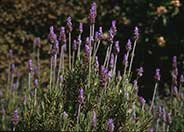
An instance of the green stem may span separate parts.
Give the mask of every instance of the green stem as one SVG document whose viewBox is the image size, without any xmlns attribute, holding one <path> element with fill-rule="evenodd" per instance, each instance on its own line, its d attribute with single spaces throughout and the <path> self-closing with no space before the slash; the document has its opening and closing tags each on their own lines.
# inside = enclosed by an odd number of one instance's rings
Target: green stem
<svg viewBox="0 0 184 132">
<path fill-rule="evenodd" d="M 53 74 L 53 84 L 57 83 L 55 82 L 56 80 L 56 73 L 57 61 L 57 54 L 55 54 L 54 57 L 54 61 Z"/>
<path fill-rule="evenodd" d="M 71 32 L 69 32 L 69 70 L 71 70 Z"/>
<path fill-rule="evenodd" d="M 72 71 L 74 69 L 75 61 L 75 51 L 73 51 L 72 56 Z"/>
<path fill-rule="evenodd" d="M 134 42 L 133 50 L 131 56 L 130 64 L 128 72 L 128 78 L 130 75 L 131 70 L 134 57 L 135 53 L 136 46 L 137 42 L 137 38 Z"/>
<path fill-rule="evenodd" d="M 113 74 L 112 73 L 113 77 L 115 77 L 116 73 L 116 67 L 117 59 L 117 55 L 115 55 L 115 59 L 114 63 Z M 108 66 L 107 65 L 107 67 L 108 67 Z"/>
<path fill-rule="evenodd" d="M 150 110 L 150 113 L 153 107 L 155 98 L 158 85 L 157 81 L 154 88 L 154 91 L 151 104 L 149 112 Z"/>
<path fill-rule="evenodd" d="M 128 66 L 128 62 L 125 62 L 124 73 L 123 74 L 123 78 L 125 78 L 126 72 Z M 129 56 L 129 50 L 127 53 L 127 59 Z"/>
<path fill-rule="evenodd" d="M 77 58 L 79 59 L 80 62 L 80 52 L 81 42 L 79 42 L 77 54 Z M 81 34 L 79 34 L 79 40 L 81 40 Z"/>
<path fill-rule="evenodd" d="M 37 60 L 38 72 L 38 77 L 40 81 L 40 49 L 38 47 L 37 52 Z"/>
<path fill-rule="evenodd" d="M 156 126 L 156 132 L 157 132 L 159 127 L 159 123 L 160 119 L 157 119 Z"/>
<path fill-rule="evenodd" d="M 59 66 L 57 78 L 56 85 L 56 89 L 58 87 L 59 79 L 61 71 L 62 63 L 62 57 L 64 53 L 63 52 L 63 47 L 61 45 L 61 49 L 59 61 Z"/>
<path fill-rule="evenodd" d="M 93 59 L 93 63 L 94 61 L 98 50 L 100 43 L 100 39 L 97 43 L 97 45 L 95 49 L 94 50 Z"/>
<path fill-rule="evenodd" d="M 108 68 L 110 57 L 112 49 L 112 45 L 111 43 L 108 54 L 107 55 L 107 63 L 106 61 L 107 65 L 106 63 L 106 68 Z"/>
<path fill-rule="evenodd" d="M 106 51 L 106 54 L 103 66 L 105 67 L 106 65 L 109 53 L 109 51 L 110 47 L 108 47 Z"/>
<path fill-rule="evenodd" d="M 49 88 L 51 91 L 52 83 L 52 72 L 53 68 L 52 64 L 53 60 L 53 56 L 51 56 L 50 69 L 50 79 Z"/>
<path fill-rule="evenodd" d="M 34 101 L 34 108 L 36 108 L 37 102 L 37 88 L 35 88 L 35 94 L 34 98 L 35 96 Z"/>
</svg>

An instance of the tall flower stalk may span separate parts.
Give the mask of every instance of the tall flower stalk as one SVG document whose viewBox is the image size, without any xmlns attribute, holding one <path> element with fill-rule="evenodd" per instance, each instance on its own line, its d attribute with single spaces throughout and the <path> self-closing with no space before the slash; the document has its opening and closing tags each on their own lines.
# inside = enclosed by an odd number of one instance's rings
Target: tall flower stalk
<svg viewBox="0 0 184 132">
<path fill-rule="evenodd" d="M 95 20 L 97 13 L 96 8 L 96 4 L 94 1 L 91 6 L 90 11 L 88 17 L 88 18 L 90 25 L 90 29 L 89 44 L 90 48 L 89 57 L 89 67 L 88 82 L 88 86 L 90 89 L 91 79 L 91 64 L 92 56 L 91 58 L 92 52 L 92 41 L 94 38 L 93 39 L 94 35 L 95 25 Z"/>
<path fill-rule="evenodd" d="M 73 29 L 71 20 L 72 20 L 70 16 L 69 16 L 66 21 L 67 21 L 66 27 L 68 31 L 68 44 L 69 50 L 68 48 L 69 52 L 69 70 L 71 70 L 71 64 L 72 66 L 71 58 L 72 60 L 71 53 L 71 49 L 72 51 L 71 46 L 71 33 Z"/>
<path fill-rule="evenodd" d="M 128 76 L 129 78 L 130 74 L 132 67 L 134 57 L 135 53 L 136 45 L 139 38 L 139 31 L 138 27 L 135 27 L 134 32 L 135 41 L 134 42 L 133 49 L 132 50 L 130 63 L 128 72 Z"/>
<path fill-rule="evenodd" d="M 150 110 L 149 109 L 150 113 L 152 109 L 153 108 L 156 95 L 156 93 L 158 86 L 158 81 L 160 81 L 160 69 L 157 68 L 156 70 L 155 77 L 156 83 L 155 84 L 154 91 L 151 103 Z"/>
</svg>

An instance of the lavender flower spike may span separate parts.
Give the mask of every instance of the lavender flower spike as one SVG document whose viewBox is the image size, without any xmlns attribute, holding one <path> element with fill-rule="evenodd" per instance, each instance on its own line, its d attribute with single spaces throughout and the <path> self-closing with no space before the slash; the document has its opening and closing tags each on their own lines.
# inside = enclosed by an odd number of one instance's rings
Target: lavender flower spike
<svg viewBox="0 0 184 132">
<path fill-rule="evenodd" d="M 160 69 L 158 68 L 157 67 L 155 75 L 155 79 L 156 81 L 160 81 Z"/>
<path fill-rule="evenodd" d="M 115 57 L 114 59 L 114 55 L 115 54 L 111 53 L 110 60 L 110 68 L 112 69 L 114 66 L 114 61 Z"/>
<path fill-rule="evenodd" d="M 115 49 L 114 50 L 115 54 L 118 54 L 120 52 L 119 41 L 116 41 L 115 44 Z"/>
<path fill-rule="evenodd" d="M 34 45 L 38 48 L 40 48 L 41 47 L 40 42 L 40 38 L 38 37 L 37 36 L 34 40 Z"/>
<path fill-rule="evenodd" d="M 96 128 L 97 122 L 96 113 L 97 112 L 93 111 L 92 122 L 92 127 L 95 128 Z"/>
<path fill-rule="evenodd" d="M 76 51 L 77 49 L 77 41 L 75 39 L 73 42 L 73 51 Z"/>
<path fill-rule="evenodd" d="M 177 57 L 175 56 L 173 56 L 172 64 L 173 68 L 176 68 L 177 66 Z"/>
<path fill-rule="evenodd" d="M 83 31 L 83 23 L 81 21 L 79 25 L 79 31 L 81 35 Z"/>
<path fill-rule="evenodd" d="M 59 39 L 62 43 L 63 41 L 63 44 L 66 44 L 66 40 L 65 27 L 61 27 Z"/>
<path fill-rule="evenodd" d="M 48 36 L 48 38 L 51 44 L 52 43 L 53 44 L 57 38 L 56 34 L 54 32 L 54 27 L 52 25 L 50 28 L 50 32 Z"/>
<path fill-rule="evenodd" d="M 135 39 L 138 39 L 140 34 L 139 35 L 139 30 L 137 26 L 134 28 L 134 35 Z"/>
<path fill-rule="evenodd" d="M 91 5 L 90 12 L 88 18 L 90 24 L 94 24 L 95 23 L 95 19 L 97 14 L 96 9 L 96 3 L 94 1 Z"/>
<path fill-rule="evenodd" d="M 79 91 L 79 95 L 78 100 L 79 103 L 82 104 L 84 103 L 84 91 L 82 87 Z"/>
<path fill-rule="evenodd" d="M 139 99 L 141 106 L 144 106 L 146 102 L 144 98 L 141 96 L 140 95 Z"/>
<path fill-rule="evenodd" d="M 71 20 L 72 22 L 72 20 L 73 19 L 69 16 L 66 21 L 67 21 L 66 27 L 67 27 L 68 32 L 72 32 L 73 29 L 72 24 Z"/>
<path fill-rule="evenodd" d="M 143 67 L 141 67 L 137 69 L 137 73 L 138 77 L 144 76 L 143 75 L 143 71 L 144 73 Z"/>
<path fill-rule="evenodd" d="M 108 130 L 109 132 L 113 132 L 114 130 L 114 126 L 115 128 L 113 121 L 114 120 L 110 118 L 107 123 Z"/>
<path fill-rule="evenodd" d="M 113 31 L 113 35 L 116 35 L 117 30 L 116 25 L 116 21 L 114 19 L 112 22 L 111 30 Z"/>
<path fill-rule="evenodd" d="M 128 56 L 129 55 L 125 54 L 123 60 L 123 64 L 126 65 L 127 65 L 128 61 Z"/>
<path fill-rule="evenodd" d="M 128 41 L 126 45 L 126 49 L 129 53 L 132 48 L 132 43 L 130 39 L 128 39 Z"/>
<path fill-rule="evenodd" d="M 13 113 L 12 122 L 15 127 L 19 122 L 19 118 L 18 111 L 16 108 Z"/>
<path fill-rule="evenodd" d="M 29 72 L 32 72 L 33 70 L 33 64 L 31 59 L 29 59 L 28 64 L 28 68 Z"/>
<path fill-rule="evenodd" d="M 153 132 L 153 128 L 149 128 L 148 132 Z"/>
<path fill-rule="evenodd" d="M 181 75 L 180 78 L 180 83 L 184 83 L 184 75 Z"/>
<path fill-rule="evenodd" d="M 172 90 L 174 95 L 177 96 L 178 96 L 178 88 L 175 86 L 174 85 Z"/>
</svg>

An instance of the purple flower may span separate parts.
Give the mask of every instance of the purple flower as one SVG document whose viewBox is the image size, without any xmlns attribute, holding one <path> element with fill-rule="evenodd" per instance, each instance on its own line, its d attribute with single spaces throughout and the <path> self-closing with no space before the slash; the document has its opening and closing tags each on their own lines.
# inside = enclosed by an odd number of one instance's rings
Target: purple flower
<svg viewBox="0 0 184 132">
<path fill-rule="evenodd" d="M 54 45 L 52 45 L 51 54 L 54 55 L 58 53 L 59 51 L 59 43 L 57 39 L 54 43 Z"/>
<path fill-rule="evenodd" d="M 38 48 L 42 47 L 41 46 L 40 42 L 40 38 L 38 37 L 37 36 L 34 40 L 34 45 Z"/>
<path fill-rule="evenodd" d="M 113 43 L 114 35 L 112 29 L 110 29 L 108 33 L 109 33 L 108 40 L 112 43 Z"/>
<path fill-rule="evenodd" d="M 77 49 L 77 41 L 75 39 L 73 42 L 73 51 L 76 51 Z"/>
<path fill-rule="evenodd" d="M 178 96 L 178 88 L 175 86 L 173 86 L 172 89 L 174 95 L 177 96 Z"/>
<path fill-rule="evenodd" d="M 143 71 L 144 73 L 143 67 L 141 67 L 137 69 L 137 73 L 138 77 L 142 77 L 143 75 Z"/>
<path fill-rule="evenodd" d="M 127 65 L 128 61 L 128 56 L 129 55 L 125 54 L 123 60 L 123 64 L 126 65 Z"/>
<path fill-rule="evenodd" d="M 157 67 L 155 75 L 155 79 L 156 81 L 160 81 L 160 69 L 158 68 Z"/>
<path fill-rule="evenodd" d="M 83 31 L 83 23 L 81 21 L 79 25 L 79 31 L 81 35 Z"/>
<path fill-rule="evenodd" d="M 182 74 L 180 77 L 180 83 L 184 83 L 184 76 Z"/>
<path fill-rule="evenodd" d="M 84 103 L 84 91 L 82 87 L 79 91 L 79 95 L 78 100 L 79 103 L 82 104 Z"/>
<path fill-rule="evenodd" d="M 92 127 L 95 128 L 96 128 L 97 122 L 96 112 L 94 111 L 93 110 L 92 123 Z"/>
<path fill-rule="evenodd" d="M 60 33 L 59 40 L 65 44 L 66 44 L 66 38 L 65 27 L 61 27 Z"/>
<path fill-rule="evenodd" d="M 142 107 L 143 106 L 144 106 L 146 102 L 144 98 L 141 96 L 139 97 L 139 101 Z"/>
<path fill-rule="evenodd" d="M 103 34 L 103 30 L 101 26 L 99 28 L 99 33 L 102 35 Z"/>
<path fill-rule="evenodd" d="M 100 73 L 100 85 L 103 89 L 104 88 L 107 82 L 108 76 L 108 70 L 103 66 L 101 66 Z"/>
<path fill-rule="evenodd" d="M 114 66 L 114 55 L 115 54 L 111 53 L 110 60 L 110 68 L 112 69 Z"/>
<path fill-rule="evenodd" d="M 88 18 L 90 24 L 94 24 L 95 23 L 95 19 L 97 14 L 96 9 L 96 3 L 94 1 L 91 5 L 90 12 Z"/>
<path fill-rule="evenodd" d="M 117 54 L 120 52 L 119 41 L 117 41 L 115 42 L 114 53 Z"/>
<path fill-rule="evenodd" d="M 100 40 L 99 32 L 96 32 L 95 35 L 95 40 L 96 42 Z"/>
<path fill-rule="evenodd" d="M 107 128 L 109 132 L 113 132 L 115 127 L 113 121 L 114 120 L 110 118 L 107 123 Z"/>
<path fill-rule="evenodd" d="M 85 58 L 85 62 L 88 63 L 88 61 L 90 54 L 90 46 L 86 44 L 85 45 L 84 50 Z"/>
<path fill-rule="evenodd" d="M 172 76 L 172 83 L 173 85 L 177 85 L 178 78 L 177 80 L 178 72 L 178 68 L 177 67 L 173 69 L 171 74 Z"/>
<path fill-rule="evenodd" d="M 130 39 L 128 39 L 128 41 L 126 45 L 126 49 L 129 53 L 132 48 L 132 43 Z"/>
<path fill-rule="evenodd" d="M 53 44 L 57 38 L 56 34 L 54 32 L 54 27 L 52 25 L 50 28 L 50 32 L 48 36 L 49 42 Z"/>
<path fill-rule="evenodd" d="M 138 39 L 140 34 L 139 35 L 139 30 L 137 26 L 134 28 L 134 35 L 135 39 Z"/>
<path fill-rule="evenodd" d="M 176 68 L 177 66 L 177 57 L 175 56 L 173 56 L 172 65 L 173 68 Z"/>
<path fill-rule="evenodd" d="M 116 35 L 117 30 L 116 25 L 116 21 L 114 19 L 112 22 L 111 29 L 114 36 Z"/>
<path fill-rule="evenodd" d="M 38 78 L 34 79 L 34 86 L 37 87 L 38 87 L 39 83 L 38 79 L 36 79 Z"/>
<path fill-rule="evenodd" d="M 32 72 L 33 70 L 33 64 L 31 59 L 29 59 L 28 62 L 28 68 L 29 72 Z"/>
<path fill-rule="evenodd" d="M 153 128 L 149 128 L 148 132 L 153 132 Z"/>
<path fill-rule="evenodd" d="M 67 25 L 66 23 L 66 27 L 68 31 L 68 32 L 72 32 L 73 28 L 72 27 L 72 21 L 71 23 L 72 19 L 70 16 L 66 19 Z"/>
<path fill-rule="evenodd" d="M 12 122 L 15 127 L 19 122 L 19 118 L 18 111 L 16 108 L 13 113 Z"/>
<path fill-rule="evenodd" d="M 10 69 L 11 73 L 14 73 L 15 71 L 15 64 L 13 63 L 11 64 L 10 65 Z"/>
</svg>

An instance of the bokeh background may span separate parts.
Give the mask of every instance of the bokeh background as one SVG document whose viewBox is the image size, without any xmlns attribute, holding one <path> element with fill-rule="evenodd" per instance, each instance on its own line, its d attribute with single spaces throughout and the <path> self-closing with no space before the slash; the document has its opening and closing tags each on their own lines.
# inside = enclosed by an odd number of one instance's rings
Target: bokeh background
<svg viewBox="0 0 184 132">
<path fill-rule="evenodd" d="M 183 27 L 184 21 L 184 1 L 180 0 L 103 0 L 96 1 L 97 5 L 97 12 L 96 27 L 103 26 L 104 32 L 107 32 L 111 24 L 111 20 L 117 20 L 118 32 L 116 39 L 120 40 L 121 48 L 122 48 L 118 66 L 119 70 L 121 66 L 122 57 L 124 53 L 124 48 L 128 38 L 132 36 L 134 26 L 138 26 L 140 30 L 141 36 L 136 51 L 135 60 L 133 66 L 133 71 L 135 71 L 137 67 L 143 66 L 144 70 L 144 76 L 141 80 L 140 85 L 140 94 L 147 98 L 150 98 L 152 94 L 154 85 L 153 75 L 157 67 L 161 68 L 161 74 L 162 80 L 160 86 L 160 91 L 161 95 L 167 96 L 168 85 L 171 81 L 170 75 L 172 58 L 175 54 L 178 58 L 179 74 L 184 73 L 184 31 Z M 41 57 L 43 65 L 47 63 L 49 45 L 47 41 L 47 36 L 49 31 L 49 27 L 52 25 L 59 30 L 60 26 L 65 24 L 66 17 L 71 16 L 73 19 L 74 27 L 78 28 L 78 22 L 84 22 L 87 26 L 87 17 L 90 5 L 93 2 L 89 0 L 0 0 L 0 79 L 0 87 L 3 88 L 2 84 L 6 82 L 6 70 L 8 66 L 8 59 L 7 54 L 9 49 L 13 49 L 14 53 L 14 62 L 19 70 L 20 74 L 23 74 L 25 70 L 26 62 L 31 55 L 33 48 L 33 41 L 35 37 L 40 37 L 42 46 L 41 51 Z M 89 31 L 85 29 L 86 35 Z"/>
</svg>

